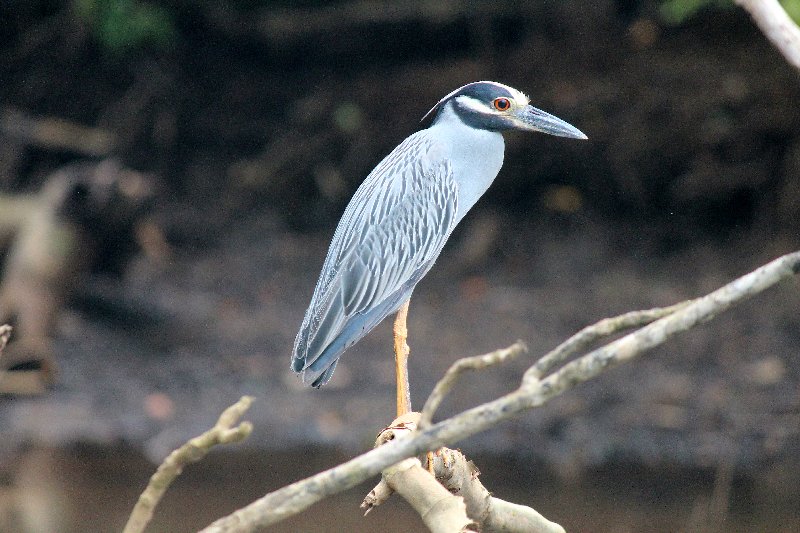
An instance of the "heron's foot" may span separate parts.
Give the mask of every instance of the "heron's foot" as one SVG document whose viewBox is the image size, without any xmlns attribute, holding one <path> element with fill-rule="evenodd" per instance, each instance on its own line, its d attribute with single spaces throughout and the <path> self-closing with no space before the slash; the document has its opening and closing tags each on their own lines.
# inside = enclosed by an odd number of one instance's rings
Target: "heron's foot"
<svg viewBox="0 0 800 533">
<path fill-rule="evenodd" d="M 409 412 L 399 416 L 388 426 L 382 429 L 379 433 L 376 440 L 375 446 L 383 444 L 400 436 L 407 434 L 416 430 L 421 414 L 417 412 Z"/>
<path fill-rule="evenodd" d="M 426 456 L 427 460 L 427 468 L 428 472 L 435 476 L 435 458 L 439 457 L 445 470 L 449 469 L 452 465 L 450 463 L 450 459 L 447 453 L 443 453 L 445 448 L 439 448 L 438 450 L 432 451 L 427 452 Z"/>
</svg>

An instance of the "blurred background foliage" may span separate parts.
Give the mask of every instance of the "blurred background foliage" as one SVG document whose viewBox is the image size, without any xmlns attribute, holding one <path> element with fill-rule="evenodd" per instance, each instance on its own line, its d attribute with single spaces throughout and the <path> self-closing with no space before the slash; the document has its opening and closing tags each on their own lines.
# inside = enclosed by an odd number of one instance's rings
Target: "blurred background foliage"
<svg viewBox="0 0 800 533">
<path fill-rule="evenodd" d="M 144 45 L 152 45 L 164 47 L 174 43 L 177 36 L 175 21 L 175 12 L 167 7 L 148 2 L 133 0 L 73 0 L 73 6 L 76 14 L 91 30 L 100 44 L 109 51 L 119 53 Z"/>
<path fill-rule="evenodd" d="M 181 16 L 181 9 L 191 9 L 191 4 L 177 0 L 166 2 L 149 2 L 141 0 L 72 0 L 76 15 L 89 26 L 101 46 L 114 53 L 119 53 L 142 46 L 151 45 L 166 47 L 174 44 L 179 35 L 177 18 Z M 665 22 L 672 24 L 681 24 L 702 10 L 729 9 L 734 6 L 733 0 L 661 0 L 659 13 Z M 218 10 L 235 9 L 244 12 L 266 8 L 298 7 L 311 8 L 340 2 L 306 0 L 301 2 L 290 2 L 286 0 L 225 0 L 215 3 Z M 780 0 L 783 7 L 794 20 L 800 22 L 800 0 Z"/>
<path fill-rule="evenodd" d="M 76 14 L 91 30 L 100 45 L 112 53 L 122 53 L 143 46 L 167 47 L 176 44 L 179 34 L 180 18 L 187 14 L 201 2 L 174 0 L 163 2 L 150 2 L 143 0 L 72 0 L 73 8 Z M 220 11 L 233 10 L 245 13 L 261 9 L 300 8 L 312 8 L 324 5 L 336 4 L 338 1 L 310 0 L 299 1 L 279 0 L 224 0 L 217 2 L 202 2 Z"/>
</svg>

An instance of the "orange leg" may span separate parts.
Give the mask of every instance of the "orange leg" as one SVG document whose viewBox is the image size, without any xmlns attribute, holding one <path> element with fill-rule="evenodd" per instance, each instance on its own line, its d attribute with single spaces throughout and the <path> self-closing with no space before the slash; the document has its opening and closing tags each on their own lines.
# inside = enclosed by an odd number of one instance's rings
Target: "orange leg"
<svg viewBox="0 0 800 533">
<path fill-rule="evenodd" d="M 407 364 L 408 358 L 410 351 L 406 341 L 408 332 L 407 327 L 407 317 L 410 299 L 404 303 L 398 311 L 393 327 L 396 375 L 397 393 L 396 399 L 397 403 L 397 416 L 411 412 L 411 403 Z"/>
</svg>

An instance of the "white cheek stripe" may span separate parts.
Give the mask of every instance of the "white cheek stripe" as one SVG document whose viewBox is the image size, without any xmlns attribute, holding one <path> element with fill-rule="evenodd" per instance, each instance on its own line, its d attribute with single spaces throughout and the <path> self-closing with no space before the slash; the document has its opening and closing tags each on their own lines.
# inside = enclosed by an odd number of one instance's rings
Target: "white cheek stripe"
<svg viewBox="0 0 800 533">
<path fill-rule="evenodd" d="M 494 85 L 505 89 L 512 94 L 512 98 L 516 107 L 523 107 L 529 104 L 529 98 L 523 93 L 512 87 L 496 82 L 484 80 L 484 81 L 474 83 L 485 83 Z M 495 113 L 494 109 L 481 104 L 473 99 L 467 97 L 463 97 L 458 99 L 471 109 L 485 114 L 490 113 Z M 449 99 L 454 95 L 463 89 L 466 85 L 456 89 L 442 98 L 439 102 L 424 115 L 422 119 L 423 121 L 436 110 L 438 109 L 441 103 Z"/>
<path fill-rule="evenodd" d="M 455 99 L 460 105 L 477 113 L 488 115 L 503 114 L 498 112 L 492 105 L 491 103 L 486 103 L 468 96 L 460 96 Z M 528 103 L 528 98 L 521 92 L 511 89 L 513 102 L 512 103 L 513 107 L 517 109 L 525 107 Z"/>
<path fill-rule="evenodd" d="M 455 99 L 460 105 L 473 111 L 478 113 L 485 114 L 490 114 L 494 111 L 493 108 L 490 108 L 482 102 L 473 98 L 466 96 L 460 96 Z"/>
</svg>

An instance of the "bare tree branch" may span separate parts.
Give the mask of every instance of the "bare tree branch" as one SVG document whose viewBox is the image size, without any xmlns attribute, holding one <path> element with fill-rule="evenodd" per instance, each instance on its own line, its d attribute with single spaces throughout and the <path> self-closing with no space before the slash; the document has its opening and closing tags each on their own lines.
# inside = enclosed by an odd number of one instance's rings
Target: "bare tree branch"
<svg viewBox="0 0 800 533">
<path fill-rule="evenodd" d="M 365 510 L 364 517 L 374 508 L 386 502 L 394 491 L 389 485 L 383 477 L 382 477 L 380 481 L 368 494 L 364 499 L 360 507 Z"/>
<path fill-rule="evenodd" d="M 408 412 L 399 416 L 387 427 L 382 430 L 377 437 L 374 446 L 376 448 L 400 437 L 407 437 L 409 434 L 417 429 L 421 416 L 419 412 Z M 386 479 L 385 470 L 380 481 L 368 494 L 364 499 L 360 507 L 365 510 L 365 516 L 375 507 L 385 503 L 394 491 Z"/>
<path fill-rule="evenodd" d="M 435 454 L 429 453 L 429 472 L 421 468 L 419 458 L 403 461 L 400 465 L 408 463 L 402 476 L 394 474 L 394 466 L 383 471 L 381 481 L 365 498 L 360 507 L 368 511 L 383 503 L 395 492 L 404 497 L 421 516 L 432 532 L 439 527 L 455 530 L 472 521 L 480 531 L 510 533 L 564 533 L 564 529 L 559 525 L 548 520 L 532 508 L 507 502 L 492 496 L 480 481 L 478 468 L 459 451 L 441 447 Z M 407 413 L 397 419 L 377 437 L 375 448 L 398 438 L 408 438 L 416 428 L 421 417 L 420 413 Z M 484 361 L 498 362 L 498 357 L 488 358 L 501 352 L 511 352 L 519 343 L 506 350 L 499 350 L 486 355 Z M 476 361 L 480 358 L 472 357 L 464 360 Z M 429 502 L 437 502 L 435 506 Z M 465 514 L 461 511 L 465 507 Z M 428 513 L 432 514 L 426 519 Z"/>
<path fill-rule="evenodd" d="M 252 430 L 252 424 L 247 421 L 241 422 L 238 426 L 233 427 L 244 414 L 253 402 L 253 398 L 245 395 L 236 403 L 226 409 L 220 416 L 214 427 L 175 450 L 166 458 L 150 479 L 148 485 L 139 498 L 122 533 L 142 533 L 150 521 L 157 505 L 172 482 L 181 474 L 183 469 L 187 464 L 201 460 L 215 445 L 239 442 L 249 436 Z"/>
<path fill-rule="evenodd" d="M 522 341 L 518 341 L 510 347 L 482 355 L 463 358 L 455 362 L 448 370 L 445 375 L 435 386 L 423 407 L 419 424 L 420 429 L 430 426 L 434 414 L 445 397 L 454 386 L 460 376 L 467 371 L 487 368 L 511 360 L 528 351 L 527 347 Z"/>
<path fill-rule="evenodd" d="M 586 349 L 597 341 L 628 329 L 644 326 L 656 320 L 667 316 L 688 305 L 692 301 L 686 301 L 672 306 L 639 311 L 632 311 L 619 316 L 605 319 L 586 327 L 568 339 L 541 358 L 527 371 L 529 375 L 538 379 L 545 375 L 552 369 L 562 363 L 575 354 Z"/>
<path fill-rule="evenodd" d="M 473 462 L 468 460 L 460 451 L 445 448 L 437 452 L 434 462 L 435 476 L 450 493 L 463 497 L 468 516 L 479 524 L 480 530 L 489 533 L 493 532 L 512 533 L 564 533 L 563 527 L 545 518 L 533 508 L 508 502 L 495 497 L 484 487 L 479 478 L 480 472 Z"/>
<path fill-rule="evenodd" d="M 617 364 L 627 361 L 664 342 L 672 336 L 710 320 L 736 303 L 752 296 L 800 272 L 800 251 L 783 256 L 658 320 L 570 363 L 543 379 L 528 373 L 518 389 L 506 395 L 463 412 L 418 432 L 406 439 L 398 439 L 330 469 L 272 492 L 208 526 L 202 532 L 243 532 L 270 525 L 302 511 L 314 503 L 358 484 L 400 461 L 459 441 L 542 404 L 578 384 L 593 378 Z"/>
<path fill-rule="evenodd" d="M 432 533 L 457 533 L 471 531 L 470 527 L 473 523 L 467 515 L 466 508 L 463 498 L 453 495 L 422 467 L 418 458 L 408 458 L 384 470 L 383 477 L 391 488 L 403 497 L 419 515 L 425 524 Z"/>
<path fill-rule="evenodd" d="M 532 379 L 538 379 L 569 358 L 601 339 L 631 328 L 644 326 L 687 306 L 692 301 L 686 301 L 668 307 L 629 312 L 619 316 L 601 320 L 594 324 L 586 327 L 562 343 L 537 361 L 525 374 Z M 467 371 L 481 369 L 503 363 L 527 352 L 527 348 L 521 340 L 513 345 L 487 354 L 460 359 L 450 367 L 443 378 L 437 383 L 422 409 L 419 426 L 423 429 L 431 424 L 432 418 L 444 398 L 454 386 L 461 375 Z"/>
<path fill-rule="evenodd" d="M 789 16 L 777 0 L 736 0 L 734 1 L 749 13 L 758 27 L 791 65 L 800 71 L 800 28 Z"/>
</svg>

